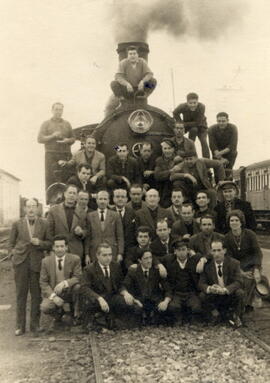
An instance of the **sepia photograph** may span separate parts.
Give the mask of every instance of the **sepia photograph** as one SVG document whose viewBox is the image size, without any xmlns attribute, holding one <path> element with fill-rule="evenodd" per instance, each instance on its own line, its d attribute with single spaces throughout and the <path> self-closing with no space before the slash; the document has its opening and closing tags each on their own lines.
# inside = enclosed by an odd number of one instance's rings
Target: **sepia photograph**
<svg viewBox="0 0 270 383">
<path fill-rule="evenodd" d="M 2 0 L 0 4 L 1 91 L 0 100 L 0 383 L 270 383 L 270 149 L 270 131 L 268 127 L 270 80 L 270 2 L 265 0 L 131 0 Z"/>
</svg>

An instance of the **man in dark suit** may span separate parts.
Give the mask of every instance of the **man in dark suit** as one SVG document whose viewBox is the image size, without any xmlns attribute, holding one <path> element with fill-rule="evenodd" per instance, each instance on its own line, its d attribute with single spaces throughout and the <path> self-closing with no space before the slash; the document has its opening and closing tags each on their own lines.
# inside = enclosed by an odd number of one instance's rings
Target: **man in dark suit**
<svg viewBox="0 0 270 383">
<path fill-rule="evenodd" d="M 86 236 L 86 221 L 84 216 L 77 214 L 76 209 L 76 202 L 78 193 L 76 185 L 67 185 L 64 195 L 65 199 L 63 203 L 54 206 L 49 210 L 47 219 L 48 225 L 48 232 L 50 240 L 52 241 L 55 235 L 63 235 L 67 238 L 68 242 L 69 251 L 73 254 L 79 255 L 82 260 L 84 252 L 83 240 L 84 240 Z"/>
<path fill-rule="evenodd" d="M 185 203 L 182 205 L 181 212 L 181 219 L 180 219 L 175 222 L 174 223 L 172 227 L 172 236 L 174 239 L 187 238 L 187 239 L 191 237 L 192 235 L 197 234 L 200 230 L 199 224 L 195 221 L 194 216 L 195 213 L 194 208 L 192 203 Z"/>
<path fill-rule="evenodd" d="M 239 328 L 242 325 L 240 317 L 243 312 L 243 304 L 244 292 L 242 289 L 242 282 L 239 262 L 231 257 L 225 256 L 226 252 L 224 248 L 222 240 L 214 240 L 211 244 L 211 251 L 213 259 L 205 267 L 204 271 L 200 276 L 199 287 L 202 292 L 200 296 L 208 313 L 213 314 L 211 319 L 215 322 L 219 319 L 220 315 L 224 318 L 228 315 L 228 311 L 230 307 L 233 309 L 233 314 L 230 323 Z"/>
<path fill-rule="evenodd" d="M 143 317 L 143 321 L 146 322 L 153 319 L 154 315 L 158 312 L 165 312 L 171 299 L 170 288 L 168 282 L 160 277 L 159 271 L 153 266 L 153 261 L 152 254 L 150 249 L 142 249 L 139 255 L 139 265 L 135 270 L 130 268 L 123 282 L 123 291 L 121 292 L 127 305 L 133 307 L 136 313 L 142 311 Z M 159 287 L 162 286 L 162 289 Z"/>
<path fill-rule="evenodd" d="M 210 198 L 209 200 L 208 194 L 206 190 L 201 190 L 203 191 L 198 191 L 196 194 L 196 209 L 194 217 L 196 221 L 196 222 L 200 224 L 200 219 L 205 216 L 208 215 L 210 215 L 214 217 L 215 219 L 216 215 L 216 212 L 213 210 L 209 208 Z"/>
<path fill-rule="evenodd" d="M 108 209 L 109 199 L 109 193 L 105 190 L 100 190 L 97 194 L 97 200 L 98 209 L 88 214 L 87 219 L 88 235 L 86 239 L 86 264 L 90 260 L 95 261 L 97 249 L 100 243 L 107 242 L 111 246 L 113 253 L 113 260 L 119 262 L 123 261 L 124 247 L 124 235 L 122 222 L 119 213 Z"/>
<path fill-rule="evenodd" d="M 138 162 L 139 169 L 139 173 L 141 177 L 141 182 L 145 190 L 147 190 L 151 188 L 156 188 L 156 181 L 154 177 L 155 159 L 153 155 L 153 150 L 152 143 L 150 142 L 146 142 L 141 145 L 140 150 L 140 155 L 137 160 Z"/>
<path fill-rule="evenodd" d="M 25 217 L 13 223 L 11 230 L 9 241 L 9 253 L 11 257 L 14 269 L 16 289 L 16 300 L 17 304 L 16 315 L 16 325 L 15 336 L 21 335 L 25 332 L 26 320 L 26 309 L 28 292 L 30 289 L 31 299 L 31 311 L 30 330 L 34 332 L 38 332 L 39 328 L 41 293 L 39 283 L 39 278 L 42 258 L 44 257 L 44 250 L 50 250 L 51 244 L 48 239 L 47 226 L 46 221 L 38 216 L 38 201 L 35 199 L 26 199 L 24 208 L 25 212 Z"/>
<path fill-rule="evenodd" d="M 120 189 L 114 189 L 113 194 L 113 201 L 115 205 L 112 210 L 117 212 L 121 219 L 123 225 L 124 237 L 124 248 L 125 254 L 127 249 L 131 247 L 136 245 L 136 216 L 134 211 L 126 206 L 128 198 L 127 190 L 119 188 Z"/>
<path fill-rule="evenodd" d="M 192 260 L 189 256 L 189 252 L 188 245 L 186 240 L 176 240 L 173 244 L 174 254 L 167 263 L 168 279 L 172 292 L 172 299 L 169 305 L 168 310 L 174 317 L 177 321 L 177 317 L 183 310 L 183 308 L 188 308 L 192 314 L 197 314 L 201 313 L 201 304 L 197 294 L 196 277 L 194 272 L 194 268 Z"/>
<path fill-rule="evenodd" d="M 149 189 L 146 193 L 145 201 L 146 203 L 146 207 L 139 209 L 136 213 L 138 226 L 148 226 L 151 230 L 151 234 L 152 238 L 156 238 L 156 224 L 158 219 L 166 218 L 170 228 L 172 225 L 173 219 L 171 213 L 165 209 L 159 206 L 159 202 L 160 200 L 158 191 L 155 189 Z"/>
<path fill-rule="evenodd" d="M 232 210 L 236 209 L 240 210 L 244 213 L 246 224 L 246 228 L 250 229 L 254 231 L 256 228 L 256 220 L 250 203 L 242 200 L 237 197 L 238 190 L 236 184 L 232 181 L 224 181 L 219 183 L 218 190 L 221 190 L 223 195 L 224 201 L 218 203 L 215 209 L 217 214 L 216 221 L 217 231 L 226 234 L 229 230 L 227 223 L 227 214 Z"/>
<path fill-rule="evenodd" d="M 168 225 L 168 224 L 167 220 L 163 219 L 159 219 L 157 222 L 156 232 L 157 236 L 154 240 L 150 245 L 151 250 L 153 256 L 160 260 L 164 257 L 169 255 L 172 254 L 173 250 L 172 245 L 173 240 L 170 234 L 171 230 Z"/>
<path fill-rule="evenodd" d="M 111 261 L 113 258 L 112 249 L 110 245 L 106 243 L 100 243 L 97 248 L 95 259 L 96 261 L 85 267 L 81 283 L 80 293 L 82 300 L 82 310 L 83 326 L 86 330 L 89 323 L 93 322 L 93 315 L 98 312 L 104 313 L 108 326 L 113 328 L 114 322 L 112 314 L 121 311 L 125 309 L 126 305 L 124 300 L 120 293 L 123 280 L 123 276 L 121 268 L 119 264 Z"/>
<path fill-rule="evenodd" d="M 190 238 L 190 248 L 194 250 L 196 253 L 200 253 L 202 255 L 206 257 L 210 256 L 211 258 L 211 243 L 214 239 L 218 239 L 223 240 L 224 236 L 221 234 L 214 231 L 215 228 L 214 217 L 209 215 L 206 215 L 200 219 L 200 232 L 194 235 Z"/>
<path fill-rule="evenodd" d="M 173 223 L 180 219 L 181 220 L 182 219 L 181 214 L 182 205 L 183 205 L 185 198 L 183 194 L 183 192 L 180 188 L 176 188 L 172 190 L 171 197 L 171 202 L 172 202 L 171 206 L 167 208 L 167 212 L 168 210 L 172 215 L 173 219 Z"/>
<path fill-rule="evenodd" d="M 53 316 L 58 321 L 62 321 L 68 324 L 72 324 L 71 311 L 71 304 L 74 303 L 75 299 L 74 295 L 79 288 L 79 283 L 81 276 L 81 261 L 79 256 L 69 253 L 68 252 L 68 242 L 65 236 L 61 235 L 56 235 L 53 240 L 53 251 L 50 256 L 43 259 L 41 268 L 40 279 L 40 283 L 43 299 L 40 307 L 42 312 Z"/>
<path fill-rule="evenodd" d="M 151 236 L 150 233 L 151 231 L 149 227 L 145 226 L 140 226 L 137 228 L 136 235 L 136 245 L 128 249 L 127 250 L 126 256 L 124 261 L 127 270 L 130 266 L 138 263 L 138 258 L 141 251 L 141 249 L 148 248 L 149 248 L 151 240 Z"/>
<path fill-rule="evenodd" d="M 130 200 L 127 204 L 128 209 L 129 208 L 132 208 L 134 212 L 144 207 L 146 207 L 146 205 L 145 201 L 142 200 L 143 196 L 143 189 L 142 185 L 138 184 L 132 184 L 129 191 Z"/>
<path fill-rule="evenodd" d="M 90 182 L 91 173 L 91 169 L 90 165 L 82 163 L 78 165 L 77 170 L 77 174 L 72 176 L 68 179 L 67 184 L 73 185 L 77 186 L 78 190 L 80 190 L 87 191 L 89 195 L 89 200 L 88 204 L 89 208 L 95 210 L 97 206 L 95 201 L 97 188 Z"/>
</svg>

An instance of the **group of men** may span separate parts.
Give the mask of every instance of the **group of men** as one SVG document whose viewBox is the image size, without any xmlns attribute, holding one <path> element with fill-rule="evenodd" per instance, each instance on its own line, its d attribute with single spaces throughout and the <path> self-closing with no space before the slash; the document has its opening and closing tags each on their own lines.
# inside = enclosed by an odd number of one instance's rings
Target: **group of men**
<svg viewBox="0 0 270 383">
<path fill-rule="evenodd" d="M 165 321 L 170 323 L 179 321 L 183 312 L 187 312 L 187 319 L 192 315 L 200 315 L 209 322 L 217 320 L 217 309 L 223 320 L 226 316 L 235 324 L 240 325 L 240 318 L 244 311 L 244 293 L 242 288 L 239 262 L 227 256 L 223 241 L 223 233 L 227 231 L 225 226 L 216 225 L 219 232 L 215 231 L 215 222 L 226 213 L 228 204 L 243 209 L 248 225 L 254 225 L 254 217 L 249 204 L 236 198 L 236 187 L 232 181 L 225 181 L 220 185 L 226 202 L 219 203 L 214 210 L 209 209 L 209 198 L 206 191 L 198 192 L 196 196 L 197 210 L 191 202 L 185 202 L 183 191 L 175 188 L 171 195 L 171 206 L 167 208 L 161 207 L 159 194 L 156 189 L 149 189 L 144 196 L 143 186 L 139 184 L 131 185 L 129 192 L 124 188 L 113 189 L 113 207 L 108 190 L 99 190 L 96 195 L 97 208 L 93 210 L 88 208 L 89 196 L 87 191 L 78 189 L 76 185 L 67 185 L 64 195 L 64 202 L 51 207 L 46 219 L 38 217 L 38 201 L 34 199 L 25 200 L 25 216 L 13 224 L 10 236 L 10 252 L 14 268 L 17 299 L 17 324 L 15 334 L 20 335 L 24 333 L 26 328 L 26 306 L 28 290 L 31 294 L 31 309 L 30 330 L 37 334 L 40 330 L 40 311 L 53 316 L 55 325 L 62 323 L 70 324 L 80 320 L 84 330 L 90 329 L 97 314 L 102 313 L 108 326 L 113 328 L 115 315 L 134 315 L 142 323 Z"/>
<path fill-rule="evenodd" d="M 231 180 L 233 167 L 237 154 L 237 128 L 231 124 L 227 113 L 218 113 L 216 123 L 208 131 L 212 160 L 210 156 L 207 141 L 207 127 L 204 105 L 200 103 L 195 92 L 187 95 L 187 102 L 178 106 L 173 113 L 175 120 L 173 138 L 164 138 L 161 142 L 161 156 L 155 159 L 151 141 L 141 144 L 139 157 L 135 159 L 129 153 L 128 144 L 119 142 L 115 149 L 115 155 L 108 159 L 96 149 L 96 139 L 91 136 L 86 138 L 83 149 L 72 155 L 71 146 L 75 140 L 70 124 L 62 119 L 63 105 L 56 102 L 52 107 L 53 117 L 42 124 L 37 142 L 45 144 L 46 187 L 59 180 L 58 176 L 64 168 L 66 186 L 63 201 L 51 207 L 45 220 L 38 216 L 38 200 L 32 199 L 25 200 L 25 216 L 12 225 L 9 247 L 14 267 L 17 299 L 17 322 L 15 334 L 22 335 L 26 328 L 26 303 L 29 289 L 31 294 L 31 312 L 30 329 L 37 334 L 40 330 L 40 312 L 53 315 L 55 324 L 81 322 L 84 330 L 90 329 L 96 317 L 102 313 L 108 326 L 113 328 L 115 315 L 120 313 L 137 317 L 141 323 L 178 321 L 184 309 L 188 315 L 203 315 L 207 321 L 216 321 L 219 316 L 228 317 L 237 327 L 244 310 L 244 294 L 242 287 L 239 262 L 227 256 L 223 241 L 223 234 L 227 232 L 226 216 L 229 211 L 235 208 L 242 210 L 245 215 L 247 227 L 254 230 L 256 224 L 250 204 L 237 198 L 237 187 Z M 121 105 L 131 98 L 146 99 L 156 86 L 156 81 L 145 60 L 139 57 L 137 47 L 128 47 L 127 58 L 121 61 L 112 89 Z M 197 135 L 201 140 L 203 158 L 198 158 L 194 143 Z M 213 168 L 215 175 L 215 187 L 209 176 L 208 168 Z M 217 187 L 221 192 L 225 201 L 217 203 Z M 189 131 L 189 139 L 183 135 Z"/>
</svg>

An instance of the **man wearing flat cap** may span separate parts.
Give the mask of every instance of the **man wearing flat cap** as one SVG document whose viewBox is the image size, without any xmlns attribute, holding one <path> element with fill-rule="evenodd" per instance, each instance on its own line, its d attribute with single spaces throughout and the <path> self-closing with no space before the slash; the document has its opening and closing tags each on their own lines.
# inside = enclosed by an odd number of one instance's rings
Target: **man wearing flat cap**
<svg viewBox="0 0 270 383">
<path fill-rule="evenodd" d="M 232 181 L 221 181 L 218 186 L 218 190 L 222 191 L 223 198 L 223 202 L 219 202 L 215 208 L 217 214 L 216 221 L 216 230 L 221 233 L 227 233 L 229 230 L 227 223 L 227 219 L 226 218 L 228 213 L 232 210 L 239 209 L 244 213 L 246 224 L 247 229 L 256 230 L 256 220 L 250 203 L 246 201 L 237 198 L 238 190 L 237 185 Z"/>
</svg>

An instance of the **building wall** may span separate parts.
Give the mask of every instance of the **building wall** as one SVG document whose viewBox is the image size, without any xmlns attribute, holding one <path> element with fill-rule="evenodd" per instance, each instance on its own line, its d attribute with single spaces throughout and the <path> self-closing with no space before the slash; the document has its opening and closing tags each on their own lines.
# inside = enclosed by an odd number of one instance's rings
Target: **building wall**
<svg viewBox="0 0 270 383">
<path fill-rule="evenodd" d="M 0 171 L 0 225 L 8 225 L 12 223 L 12 222 L 20 217 L 20 207 L 19 186 L 19 182 L 20 181 L 5 173 Z"/>
</svg>

